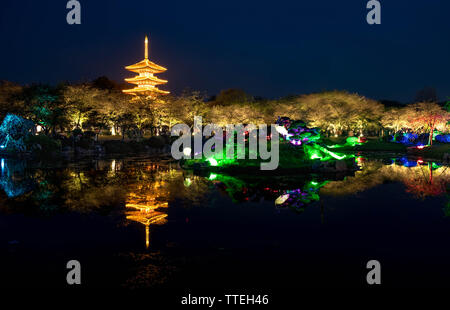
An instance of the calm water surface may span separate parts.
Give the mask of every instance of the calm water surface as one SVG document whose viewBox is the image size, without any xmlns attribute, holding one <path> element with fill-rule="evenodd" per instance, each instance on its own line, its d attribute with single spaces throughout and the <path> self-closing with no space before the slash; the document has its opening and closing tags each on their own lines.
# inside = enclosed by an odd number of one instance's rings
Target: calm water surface
<svg viewBox="0 0 450 310">
<path fill-rule="evenodd" d="M 400 158 L 393 160 L 357 159 L 361 170 L 349 175 L 312 174 L 264 177 L 215 174 L 199 175 L 179 169 L 176 163 L 146 158 L 95 160 L 80 163 L 48 164 L 2 159 L 0 185 L 0 286 L 66 286 L 66 263 L 73 259 L 79 260 L 82 267 L 82 282 L 85 287 L 264 287 L 365 286 L 366 264 L 371 259 L 380 260 L 382 267 L 382 283 L 388 286 L 446 286 L 450 277 L 450 202 L 449 191 L 450 169 L 445 166 Z"/>
</svg>

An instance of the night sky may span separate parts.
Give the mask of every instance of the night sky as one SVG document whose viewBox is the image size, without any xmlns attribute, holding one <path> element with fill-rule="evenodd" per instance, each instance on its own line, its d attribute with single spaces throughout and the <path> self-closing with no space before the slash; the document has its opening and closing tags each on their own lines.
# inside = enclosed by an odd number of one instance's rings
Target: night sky
<svg viewBox="0 0 450 310">
<path fill-rule="evenodd" d="M 145 33 L 150 37 L 150 60 L 169 69 L 161 77 L 169 80 L 168 84 L 160 88 L 178 93 L 187 88 L 204 91 L 212 95 L 225 88 L 240 88 L 256 96 L 275 98 L 288 95 L 326 90 L 343 89 L 365 95 L 375 99 L 389 99 L 403 101 L 412 101 L 418 90 L 428 86 L 436 88 L 440 101 L 450 96 L 450 0 L 382 0 L 382 24 L 373 26 L 366 24 L 366 0 L 276 1 L 139 1 L 135 0 L 119 1 L 80 0 L 82 12 L 81 25 L 67 25 L 66 20 L 66 0 L 51 1 L 23 0 L 2 0 L 0 4 L 0 78 L 21 83 L 69 81 L 73 82 L 88 81 L 103 75 L 120 82 L 123 78 L 134 76 L 122 67 L 143 60 L 143 44 Z"/>
</svg>

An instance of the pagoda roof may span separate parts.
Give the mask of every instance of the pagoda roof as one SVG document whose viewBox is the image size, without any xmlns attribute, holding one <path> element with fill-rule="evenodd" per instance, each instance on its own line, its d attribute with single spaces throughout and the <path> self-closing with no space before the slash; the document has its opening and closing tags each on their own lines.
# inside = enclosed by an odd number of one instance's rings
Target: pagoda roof
<svg viewBox="0 0 450 310">
<path fill-rule="evenodd" d="M 142 94 L 149 93 L 157 93 L 164 94 L 168 94 L 171 92 L 167 91 L 161 90 L 155 87 L 145 86 L 141 87 L 136 87 L 132 89 L 127 89 L 122 91 L 125 93 L 129 93 L 133 94 L 144 93 Z"/>
<path fill-rule="evenodd" d="M 168 82 L 167 80 L 160 79 L 154 76 L 135 76 L 137 77 L 129 78 L 125 78 L 125 82 L 126 81 L 130 83 L 136 83 L 144 81 L 154 82 L 152 83 L 156 85 L 160 84 L 164 84 Z"/>
<path fill-rule="evenodd" d="M 133 65 L 126 66 L 125 69 L 130 70 L 128 71 L 138 72 L 142 71 L 144 69 L 152 69 L 149 71 L 152 71 L 154 73 L 160 73 L 166 71 L 167 69 L 161 66 L 154 63 L 148 59 L 145 59 Z"/>
</svg>

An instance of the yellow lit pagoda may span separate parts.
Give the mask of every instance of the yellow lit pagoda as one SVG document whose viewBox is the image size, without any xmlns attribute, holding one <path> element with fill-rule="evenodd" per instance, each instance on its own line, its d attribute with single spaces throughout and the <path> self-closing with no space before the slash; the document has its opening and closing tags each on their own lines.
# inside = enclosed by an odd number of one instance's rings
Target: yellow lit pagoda
<svg viewBox="0 0 450 310">
<path fill-rule="evenodd" d="M 135 64 L 125 67 L 125 69 L 139 74 L 132 78 L 126 78 L 125 81 L 132 84 L 136 84 L 135 88 L 123 90 L 124 93 L 130 94 L 136 96 L 143 96 L 147 98 L 154 98 L 158 95 L 170 94 L 168 91 L 161 90 L 156 87 L 157 85 L 164 84 L 168 82 L 167 80 L 160 79 L 153 75 L 166 71 L 167 69 L 154 63 L 148 59 L 148 39 L 146 35 L 145 40 L 145 59 Z"/>
</svg>

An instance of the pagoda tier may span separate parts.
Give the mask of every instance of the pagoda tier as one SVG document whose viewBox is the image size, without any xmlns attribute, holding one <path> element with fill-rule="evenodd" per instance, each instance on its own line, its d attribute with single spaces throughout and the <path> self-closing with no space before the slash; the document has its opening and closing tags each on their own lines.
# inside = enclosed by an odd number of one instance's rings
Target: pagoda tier
<svg viewBox="0 0 450 310">
<path fill-rule="evenodd" d="M 123 90 L 124 93 L 131 94 L 135 96 L 144 96 L 154 98 L 159 94 L 169 94 L 170 92 L 159 89 L 155 86 L 167 83 L 167 80 L 160 79 L 154 76 L 154 74 L 161 73 L 167 70 L 167 69 L 154 63 L 148 59 L 148 39 L 149 38 L 145 37 L 145 59 L 133 65 L 125 67 L 125 69 L 139 74 L 134 77 L 125 79 L 126 82 L 137 85 L 135 88 Z"/>
<path fill-rule="evenodd" d="M 136 64 L 124 67 L 126 69 L 133 72 L 139 73 L 144 70 L 153 73 L 161 73 L 165 71 L 167 71 L 167 69 L 154 63 L 147 59 L 145 59 L 140 62 Z"/>
<path fill-rule="evenodd" d="M 141 75 L 131 78 L 127 78 L 124 80 L 130 83 L 138 85 L 149 85 L 147 84 L 156 85 L 163 84 L 167 83 L 167 80 L 163 80 L 156 77 L 152 75 Z"/>
</svg>

